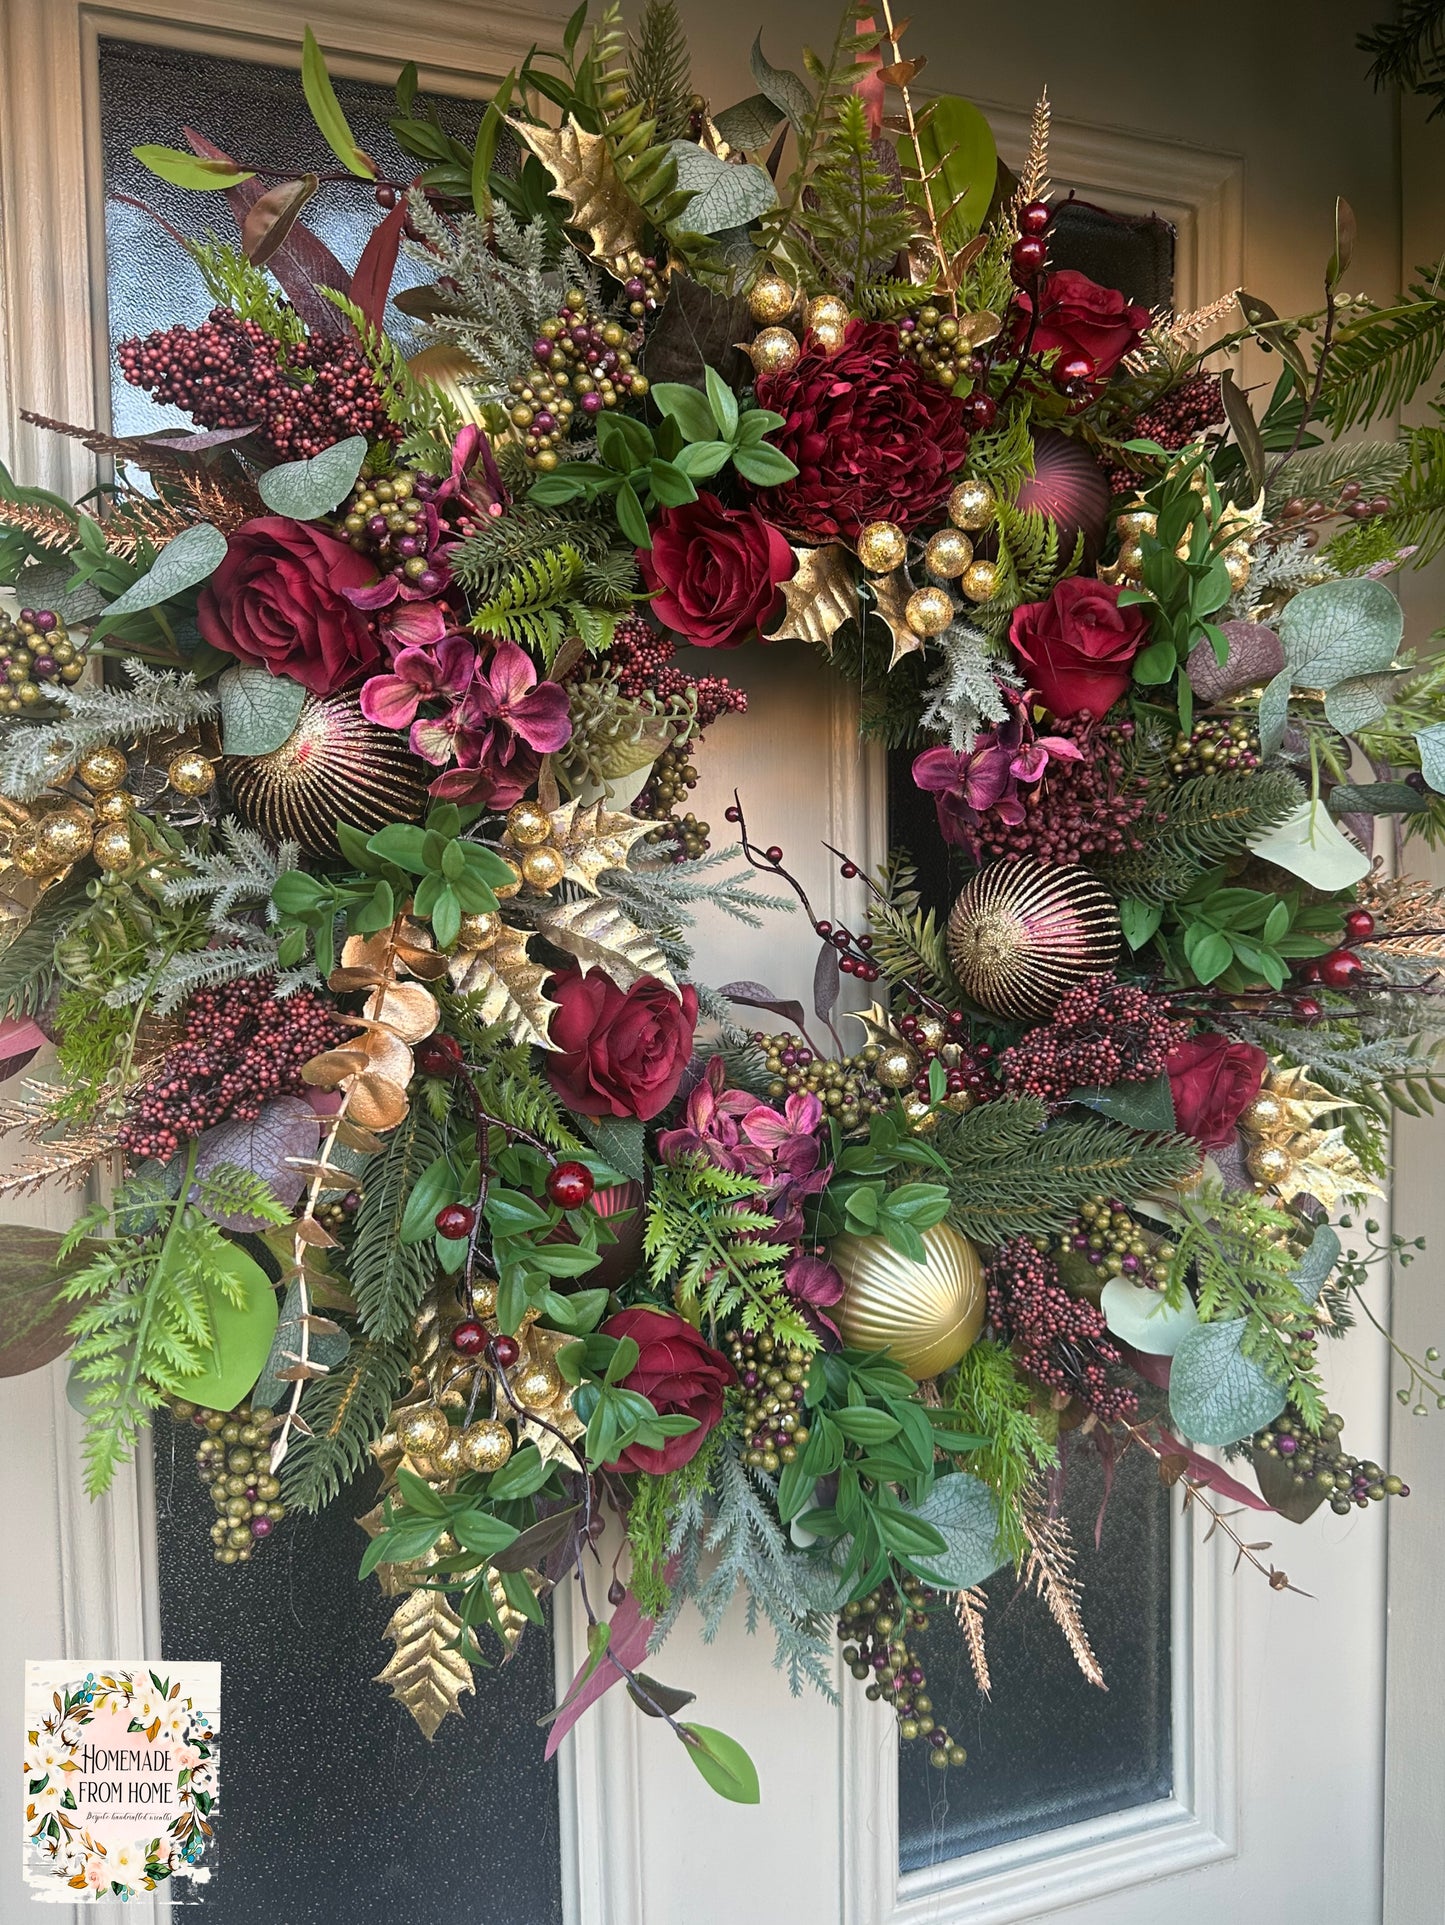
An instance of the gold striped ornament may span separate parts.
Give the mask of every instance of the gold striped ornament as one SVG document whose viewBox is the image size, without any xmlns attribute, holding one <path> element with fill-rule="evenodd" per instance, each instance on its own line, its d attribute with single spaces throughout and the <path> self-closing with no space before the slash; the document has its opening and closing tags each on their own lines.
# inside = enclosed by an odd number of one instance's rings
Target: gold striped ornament
<svg viewBox="0 0 1445 1925">
<path fill-rule="evenodd" d="M 885 1350 L 909 1376 L 920 1382 L 956 1365 L 978 1337 L 983 1323 L 986 1295 L 981 1261 L 973 1243 L 945 1222 L 921 1231 L 926 1256 L 921 1263 L 899 1252 L 880 1235 L 842 1235 L 831 1240 L 828 1254 L 845 1282 L 845 1293 L 836 1315 L 845 1343 L 866 1351 Z"/>
<path fill-rule="evenodd" d="M 957 979 L 970 998 L 994 1014 L 1011 1019 L 1048 1017 L 1066 992 L 1089 977 L 1110 971 L 1120 951 L 1121 929 L 1115 900 L 1084 868 L 1025 859 L 997 861 L 980 871 L 963 889 L 950 914 L 947 931 L 949 955 Z"/>
<path fill-rule="evenodd" d="M 307 854 L 324 855 L 337 852 L 336 824 L 338 820 L 370 834 L 392 822 L 416 821 L 426 808 L 428 769 L 408 751 L 405 736 L 365 721 L 355 693 L 308 701 L 292 734 L 279 748 L 264 756 L 225 759 L 223 776 L 237 814 L 275 843 L 294 839 Z"/>
</svg>

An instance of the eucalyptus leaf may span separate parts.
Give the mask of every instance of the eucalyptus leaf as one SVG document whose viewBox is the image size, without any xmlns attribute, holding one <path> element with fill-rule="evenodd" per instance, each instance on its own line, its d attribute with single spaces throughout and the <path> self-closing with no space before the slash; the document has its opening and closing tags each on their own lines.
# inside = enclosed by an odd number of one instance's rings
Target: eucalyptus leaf
<svg viewBox="0 0 1445 1925">
<path fill-rule="evenodd" d="M 1293 1272 L 1293 1279 L 1308 1302 L 1313 1305 L 1341 1255 L 1341 1243 L 1337 1233 L 1328 1223 L 1322 1223 L 1316 1227 L 1312 1241 Z"/>
<path fill-rule="evenodd" d="M 365 436 L 355 435 L 337 442 L 315 456 L 276 466 L 263 473 L 256 484 L 263 501 L 274 513 L 299 521 L 313 521 L 331 513 L 351 492 L 367 454 L 368 444 Z"/>
<path fill-rule="evenodd" d="M 1201 1325 L 1185 1335 L 1174 1354 L 1169 1383 L 1169 1405 L 1173 1426 L 1197 1444 L 1221 1446 L 1239 1441 L 1269 1424 L 1284 1408 L 1285 1390 L 1241 1351 L 1248 1320 L 1243 1318 Z"/>
<path fill-rule="evenodd" d="M 258 665 L 239 664 L 223 672 L 216 685 L 220 705 L 223 752 L 229 756 L 252 757 L 266 755 L 281 747 L 294 732 L 307 698 L 307 691 L 298 683 Z"/>
<path fill-rule="evenodd" d="M 783 109 L 765 94 L 757 93 L 714 115 L 714 124 L 721 137 L 734 149 L 752 150 L 761 149 L 769 143 L 784 115 Z"/>
<path fill-rule="evenodd" d="M 1374 725 L 1385 716 L 1396 677 L 1386 672 L 1349 678 L 1326 691 L 1324 705 L 1326 717 L 1332 726 L 1344 734 L 1355 734 Z"/>
<path fill-rule="evenodd" d="M 1403 633 L 1403 614 L 1398 600 L 1383 583 L 1366 577 L 1354 577 L 1309 587 L 1291 598 L 1279 620 L 1278 631 L 1295 686 L 1330 689 L 1340 682 L 1389 668 Z"/>
<path fill-rule="evenodd" d="M 683 217 L 689 229 L 708 235 L 747 224 L 776 204 L 777 196 L 772 180 L 763 169 L 749 163 L 736 167 L 690 141 L 676 140 L 668 146 L 677 167 L 677 189 L 693 194 Z"/>
<path fill-rule="evenodd" d="M 216 527 L 203 521 L 183 530 L 162 548 L 152 567 L 106 608 L 100 627 L 109 626 L 116 618 L 153 608 L 209 579 L 226 555 L 227 541 Z"/>
<path fill-rule="evenodd" d="M 1445 792 L 1445 723 L 1432 725 L 1416 732 L 1415 739 L 1420 755 L 1421 772 L 1432 789 L 1438 792 Z"/>
<path fill-rule="evenodd" d="M 1261 751 L 1266 757 L 1277 753 L 1283 742 L 1288 722 L 1289 699 L 1291 687 L 1291 671 L 1287 667 L 1277 673 L 1261 693 L 1258 710 L 1258 729 Z"/>
<path fill-rule="evenodd" d="M 1352 814 L 1388 815 L 1425 813 L 1430 807 L 1428 797 L 1404 782 L 1338 784 L 1329 792 L 1328 803 L 1331 813 L 1337 817 L 1347 817 Z"/>
<path fill-rule="evenodd" d="M 911 1559 L 914 1568 L 926 1581 L 944 1590 L 965 1590 L 981 1582 L 1003 1563 L 998 1546 L 999 1530 L 998 1500 L 990 1487 L 966 1471 L 941 1476 L 918 1506 L 903 1505 L 906 1511 L 935 1528 L 946 1540 L 947 1551 L 931 1559 Z"/>
<path fill-rule="evenodd" d="M 795 133 L 800 133 L 814 106 L 812 94 L 802 79 L 790 70 L 773 68 L 762 52 L 762 34 L 760 30 L 750 52 L 750 70 L 763 96 L 774 104 L 789 120 Z"/>
<path fill-rule="evenodd" d="M 1173 1356 L 1187 1334 L 1198 1326 L 1198 1317 L 1193 1300 L 1187 1296 L 1177 1308 L 1170 1306 L 1162 1294 L 1121 1276 L 1112 1278 L 1103 1287 L 1100 1304 L 1108 1329 L 1123 1341 L 1146 1354 Z"/>
</svg>

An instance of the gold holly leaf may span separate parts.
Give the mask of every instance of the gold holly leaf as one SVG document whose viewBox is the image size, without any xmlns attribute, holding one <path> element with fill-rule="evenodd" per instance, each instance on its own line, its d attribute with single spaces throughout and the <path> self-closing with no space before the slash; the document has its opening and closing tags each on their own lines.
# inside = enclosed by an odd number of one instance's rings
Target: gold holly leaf
<svg viewBox="0 0 1445 1925">
<path fill-rule="evenodd" d="M 482 1023 L 505 1025 L 516 1044 L 553 1048 L 547 1032 L 551 1013 L 556 1006 L 541 992 L 550 970 L 531 961 L 527 950 L 528 934 L 502 923 L 485 950 L 469 951 L 452 957 L 448 972 L 452 985 L 458 992 L 482 997 L 477 1012 Z"/>
<path fill-rule="evenodd" d="M 1303 1069 L 1294 1066 L 1287 1070 L 1276 1067 L 1267 1079 L 1265 1089 L 1283 1105 L 1285 1123 L 1292 1132 L 1303 1132 L 1311 1130 L 1319 1116 L 1346 1108 L 1359 1107 L 1351 1099 L 1345 1099 L 1312 1081 Z"/>
<path fill-rule="evenodd" d="M 643 216 L 618 175 L 605 136 L 586 133 L 570 115 L 558 129 L 509 121 L 512 130 L 538 158 L 553 177 L 556 192 L 571 203 L 572 213 L 567 225 L 585 230 L 591 238 L 593 258 L 608 263 L 636 248 L 643 233 Z"/>
<path fill-rule="evenodd" d="M 678 989 L 663 952 L 653 936 L 637 927 L 611 898 L 596 897 L 549 906 L 539 931 L 546 939 L 575 957 L 583 974 L 598 966 L 624 991 L 645 975 L 656 978 L 676 995 Z"/>
<path fill-rule="evenodd" d="M 461 1694 L 475 1691 L 471 1665 L 455 1646 L 464 1633 L 463 1622 L 441 1592 L 416 1589 L 403 1599 L 386 1626 L 385 1635 L 397 1646 L 394 1655 L 373 1681 L 390 1685 L 393 1697 L 406 1707 L 429 1742 L 447 1715 L 458 1713 Z"/>
<path fill-rule="evenodd" d="M 865 1031 L 867 1044 L 884 1046 L 901 1040 L 901 1032 L 895 1025 L 888 1012 L 879 1003 L 871 1003 L 862 1011 L 843 1011 L 844 1019 L 860 1023 Z"/>
<path fill-rule="evenodd" d="M 795 639 L 822 646 L 831 654 L 833 636 L 840 627 L 859 616 L 856 564 L 852 552 L 842 544 L 832 543 L 817 547 L 794 547 L 797 567 L 792 578 L 780 585 L 785 604 L 783 615 L 760 630 L 765 640 Z"/>
<path fill-rule="evenodd" d="M 1300 1195 L 1312 1196 L 1332 1212 L 1349 1200 L 1369 1194 L 1384 1195 L 1375 1181 L 1367 1174 L 1354 1150 L 1346 1142 L 1343 1127 L 1309 1131 L 1290 1140 L 1286 1147 L 1293 1160 L 1289 1172 L 1273 1186 L 1284 1202 Z"/>
<path fill-rule="evenodd" d="M 551 841 L 565 861 L 563 880 L 572 882 L 596 896 L 598 876 L 609 869 L 625 869 L 632 844 L 656 828 L 655 822 L 608 810 L 601 798 L 583 808 L 576 798 L 549 813 L 552 825 Z"/>
<path fill-rule="evenodd" d="M 906 605 L 913 591 L 904 570 L 898 569 L 870 582 L 876 605 L 876 612 L 886 625 L 892 638 L 892 651 L 888 667 L 890 673 L 905 656 L 924 650 L 925 642 L 907 623 Z"/>
</svg>

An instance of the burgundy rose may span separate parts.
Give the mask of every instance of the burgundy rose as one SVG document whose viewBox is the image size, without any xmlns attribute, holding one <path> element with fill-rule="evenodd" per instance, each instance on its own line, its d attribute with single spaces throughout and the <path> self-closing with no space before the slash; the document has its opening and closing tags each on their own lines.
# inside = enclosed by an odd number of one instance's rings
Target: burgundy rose
<svg viewBox="0 0 1445 1925">
<path fill-rule="evenodd" d="M 579 1114 L 650 1119 L 659 1114 L 674 1097 L 692 1052 L 698 1007 L 696 990 L 684 983 L 680 997 L 653 976 L 643 976 L 625 993 L 599 969 L 587 972 L 569 971 L 556 976 L 552 994 L 558 1006 L 550 1021 L 550 1039 L 555 1047 L 544 1058 L 547 1076 L 560 1098 Z"/>
<path fill-rule="evenodd" d="M 1039 292 L 1039 319 L 1032 338 L 1032 352 L 1040 353 L 1059 348 L 1063 361 L 1081 355 L 1092 364 L 1094 378 L 1104 380 L 1136 345 L 1150 320 L 1148 309 L 1128 303 L 1120 292 L 1100 285 L 1075 269 L 1059 269 L 1044 277 Z M 1025 328 L 1032 309 L 1031 296 L 1023 291 L 1017 298 Z"/>
<path fill-rule="evenodd" d="M 648 588 L 657 592 L 651 606 L 656 619 L 698 647 L 735 647 L 756 632 L 768 614 L 781 583 L 793 575 L 797 563 L 787 539 L 756 508 L 727 509 L 715 495 L 702 491 L 694 502 L 663 510 L 652 526 L 652 551 L 638 551 L 639 566 Z"/>
<path fill-rule="evenodd" d="M 1189 1039 L 1170 1054 L 1166 1063 L 1178 1129 L 1208 1149 L 1222 1148 L 1231 1140 L 1240 1116 L 1258 1095 L 1269 1062 L 1264 1050 L 1211 1031 Z"/>
<path fill-rule="evenodd" d="M 690 1461 L 723 1413 L 726 1391 L 737 1380 L 731 1363 L 680 1316 L 661 1310 L 634 1308 L 616 1313 L 601 1326 L 601 1334 L 616 1339 L 630 1338 L 639 1345 L 639 1361 L 622 1381 L 623 1388 L 645 1395 L 660 1415 L 679 1414 L 697 1420 L 697 1427 L 654 1448 L 633 1444 L 625 1448 L 613 1466 L 624 1471 L 661 1475 Z"/>
<path fill-rule="evenodd" d="M 912 529 L 943 504 L 968 452 L 969 438 L 960 403 L 933 383 L 916 363 L 901 354 L 896 330 L 884 324 L 852 322 L 843 347 L 831 355 L 810 342 L 790 370 L 758 378 L 758 402 L 784 415 L 785 425 L 770 440 L 799 467 L 797 478 L 766 491 L 769 516 L 811 540 L 853 539 L 869 521 L 888 520 Z"/>
<path fill-rule="evenodd" d="M 1069 718 L 1086 710 L 1099 718 L 1125 693 L 1130 683 L 1132 662 L 1146 641 L 1148 622 L 1142 605 L 1119 606 L 1120 587 L 1091 578 L 1070 576 L 1057 584 L 1046 601 L 1021 605 L 1013 613 L 1009 636 L 1012 647 L 1028 669 L 1030 682 L 1046 706 L 1058 717 Z"/>
<path fill-rule="evenodd" d="M 318 698 L 333 694 L 380 667 L 383 656 L 367 617 L 346 598 L 345 591 L 373 583 L 376 572 L 372 563 L 347 545 L 303 523 L 278 516 L 264 516 L 244 523 L 229 537 L 226 556 L 199 594 L 196 620 L 203 639 L 213 647 L 298 682 Z"/>
</svg>

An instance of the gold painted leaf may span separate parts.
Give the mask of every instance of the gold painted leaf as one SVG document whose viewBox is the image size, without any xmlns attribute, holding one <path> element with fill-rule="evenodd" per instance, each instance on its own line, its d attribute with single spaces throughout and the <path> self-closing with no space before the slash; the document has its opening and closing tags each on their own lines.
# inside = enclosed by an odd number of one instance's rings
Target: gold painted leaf
<svg viewBox="0 0 1445 1925">
<path fill-rule="evenodd" d="M 418 982 L 392 984 L 385 990 L 379 1009 L 369 1002 L 367 1006 L 368 1017 L 382 1025 L 407 1044 L 415 1043 L 432 1034 L 438 1024 L 440 1013 L 434 996 Z"/>
<path fill-rule="evenodd" d="M 471 1665 L 455 1646 L 463 1630 L 461 1619 L 440 1592 L 415 1589 L 399 1604 L 388 1623 L 385 1634 L 396 1646 L 395 1654 L 373 1681 L 390 1685 L 392 1696 L 409 1711 L 426 1738 L 430 1741 L 447 1715 L 458 1713 L 461 1694 L 475 1691 Z"/>
<path fill-rule="evenodd" d="M 601 799 L 581 808 L 575 800 L 552 812 L 553 842 L 565 860 L 564 878 L 597 895 L 597 878 L 608 869 L 625 869 L 632 844 L 656 828 L 655 822 L 608 810 Z"/>
<path fill-rule="evenodd" d="M 549 907 L 539 930 L 547 940 L 576 957 L 583 974 L 598 966 L 624 991 L 643 976 L 653 976 L 676 994 L 678 988 L 655 937 L 637 927 L 610 898 L 587 898 Z"/>
<path fill-rule="evenodd" d="M 528 934 L 501 923 L 487 950 L 462 953 L 452 957 L 448 971 L 453 987 L 461 993 L 480 996 L 479 1017 L 484 1023 L 505 1025 L 516 1043 L 551 1048 L 548 1030 L 551 1012 L 556 1006 L 543 993 L 542 987 L 551 971 L 531 961 L 527 950 Z"/>
<path fill-rule="evenodd" d="M 408 1099 L 405 1087 L 378 1073 L 368 1071 L 358 1076 L 347 1088 L 347 1113 L 364 1127 L 376 1131 L 385 1131 L 395 1128 L 407 1114 Z"/>
<path fill-rule="evenodd" d="M 584 229 L 591 239 L 594 259 L 610 263 L 637 246 L 643 231 L 643 215 L 627 191 L 615 167 L 605 137 L 585 132 L 570 115 L 558 129 L 509 121 L 512 130 L 538 158 L 553 177 L 556 192 L 572 204 L 568 226 Z"/>
<path fill-rule="evenodd" d="M 851 550 L 841 544 L 832 543 L 817 547 L 794 547 L 797 568 L 792 578 L 780 585 L 785 607 L 782 616 L 761 630 L 764 640 L 796 639 L 832 650 L 832 638 L 836 631 L 859 614 L 856 562 Z"/>
<path fill-rule="evenodd" d="M 1312 1081 L 1304 1069 L 1293 1067 L 1289 1069 L 1275 1068 L 1266 1081 L 1265 1089 L 1282 1103 L 1289 1128 L 1296 1132 L 1311 1130 L 1319 1116 L 1343 1109 L 1358 1107 L 1352 1100 L 1343 1098 Z"/>
<path fill-rule="evenodd" d="M 1303 1194 L 1315 1198 L 1330 1211 L 1337 1210 L 1349 1200 L 1369 1194 L 1384 1195 L 1376 1182 L 1369 1176 L 1346 1141 L 1342 1127 L 1312 1132 L 1293 1138 L 1286 1146 L 1294 1160 L 1289 1173 L 1273 1186 L 1285 1202 Z"/>
<path fill-rule="evenodd" d="M 873 580 L 870 584 L 876 603 L 876 613 L 888 627 L 892 640 L 892 651 L 888 666 L 890 673 L 907 655 L 924 650 L 925 642 L 908 624 L 905 612 L 907 603 L 913 591 L 905 571 L 898 569 L 885 576 Z"/>
</svg>

